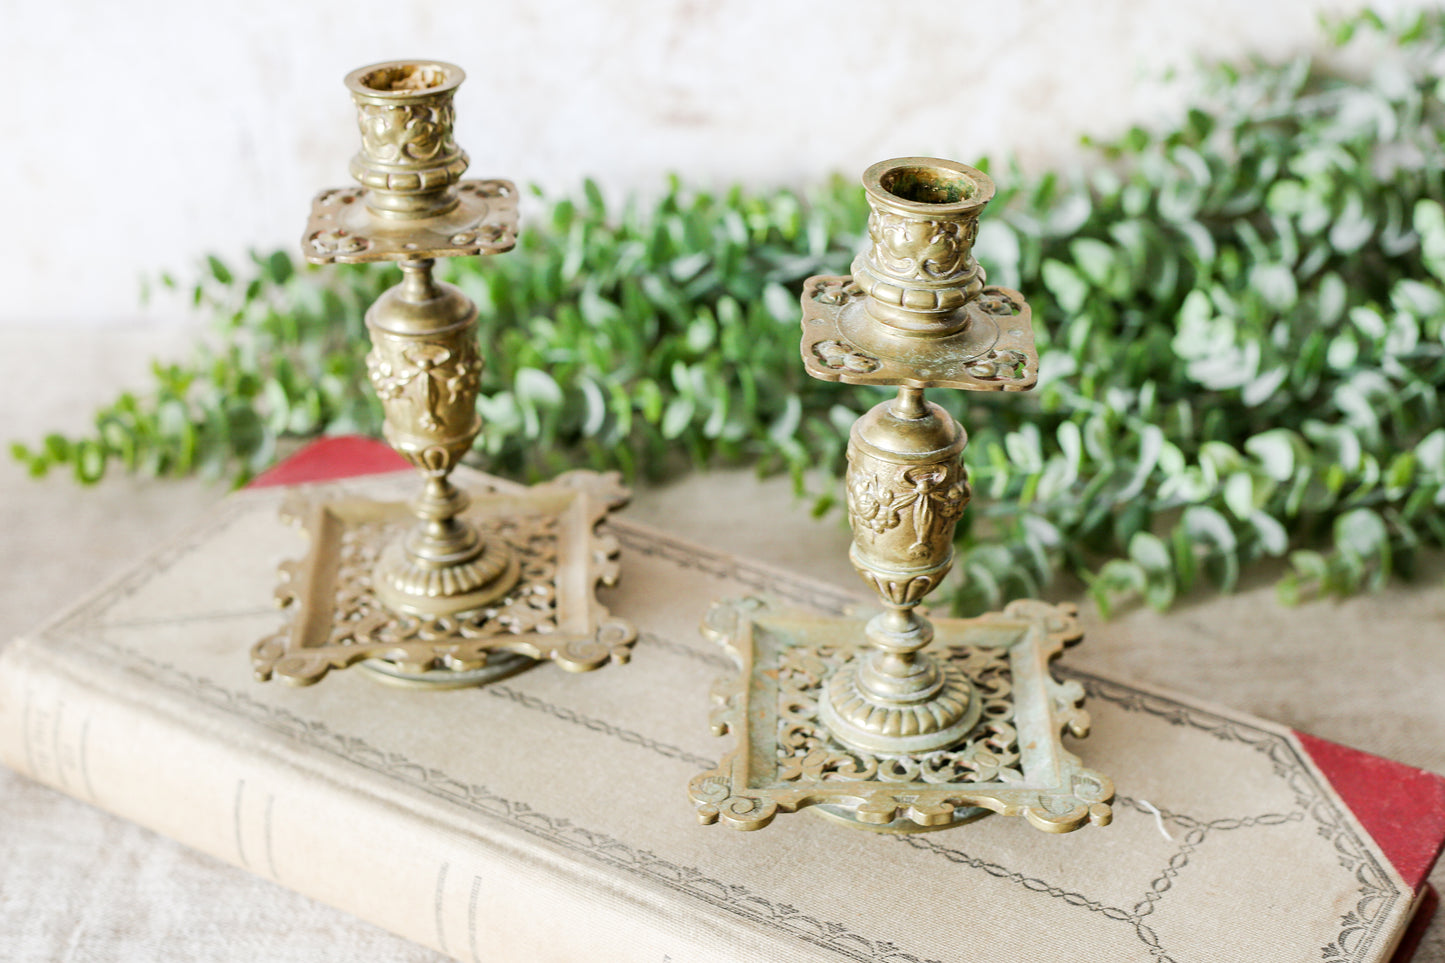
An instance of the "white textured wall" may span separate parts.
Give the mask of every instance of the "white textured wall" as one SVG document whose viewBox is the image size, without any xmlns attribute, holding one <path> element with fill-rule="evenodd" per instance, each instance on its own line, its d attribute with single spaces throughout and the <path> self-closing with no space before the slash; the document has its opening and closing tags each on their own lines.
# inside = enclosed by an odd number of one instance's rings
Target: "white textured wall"
<svg viewBox="0 0 1445 963">
<path fill-rule="evenodd" d="M 621 0 L 522 0 L 454 3 L 171 0 L 0 0 L 0 61 L 6 80 L 6 121 L 0 125 L 0 177 L 7 199 L 0 239 L 0 322 L 117 320 L 135 316 L 139 276 L 169 268 L 184 276 L 200 255 L 295 244 L 315 190 L 347 182 L 346 162 L 357 147 L 352 108 L 341 79 L 354 66 L 406 56 L 453 60 L 470 74 L 458 97 L 458 140 L 472 157 L 472 174 L 504 176 L 566 192 L 592 174 L 612 193 L 653 189 L 670 170 L 700 182 L 798 183 L 836 169 L 852 176 L 877 158 L 928 152 L 966 160 L 1012 148 L 1034 165 L 1068 157 L 1081 131 L 1108 133 L 1167 111 L 1171 94 L 1157 80 L 1168 67 L 1251 51 L 1278 58 L 1318 44 L 1317 15 L 1359 6 L 1347 0 L 1015 0 L 1011 3 L 751 0 L 664 3 Z"/>
</svg>

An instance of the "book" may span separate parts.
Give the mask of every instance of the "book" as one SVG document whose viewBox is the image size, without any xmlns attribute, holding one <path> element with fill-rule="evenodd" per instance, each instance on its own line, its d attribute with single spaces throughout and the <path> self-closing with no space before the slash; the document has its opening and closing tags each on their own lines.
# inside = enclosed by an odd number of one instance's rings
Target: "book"
<svg viewBox="0 0 1445 963">
<path fill-rule="evenodd" d="M 336 440 L 304 453 L 223 503 L 203 527 L 162 549 L 52 623 L 0 651 L 0 761 L 35 779 L 461 960 L 878 961 L 1387 961 L 1417 936 L 1432 907 L 1426 879 L 1445 839 L 1445 778 L 1180 696 L 1059 666 L 1086 688 L 1094 732 L 1071 748 L 1117 784 L 1114 825 L 1055 837 L 999 816 L 940 833 L 888 837 L 852 830 L 802 812 L 754 834 L 697 825 L 685 787 L 730 744 L 708 734 L 709 688 L 734 667 L 696 628 L 711 600 L 758 593 L 834 613 L 861 600 L 842 589 L 681 541 L 618 516 L 608 524 L 622 546 L 623 578 L 604 601 L 641 628 L 631 663 L 577 676 L 546 664 L 482 689 L 422 693 L 385 687 L 349 669 L 302 689 L 252 681 L 248 650 L 286 617 L 269 606 L 279 564 L 305 552 L 305 536 L 277 516 L 289 486 L 397 501 L 413 493 L 411 472 L 371 474 L 397 465 L 378 444 Z M 463 470 L 459 480 L 473 490 L 506 484 Z"/>
</svg>

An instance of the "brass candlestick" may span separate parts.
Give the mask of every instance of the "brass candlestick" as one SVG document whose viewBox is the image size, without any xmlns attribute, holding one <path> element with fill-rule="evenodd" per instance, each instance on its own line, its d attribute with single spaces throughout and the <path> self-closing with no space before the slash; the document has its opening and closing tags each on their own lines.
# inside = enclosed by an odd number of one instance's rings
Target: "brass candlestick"
<svg viewBox="0 0 1445 963">
<path fill-rule="evenodd" d="M 1028 304 L 1017 291 L 989 286 L 972 253 L 980 213 L 995 191 L 983 172 L 953 161 L 915 156 L 875 163 L 863 176 L 870 212 L 867 248 L 854 260 L 852 277 L 811 277 L 804 289 L 802 355 L 808 374 L 825 381 L 898 386 L 897 396 L 859 417 L 850 433 L 846 487 L 854 567 L 879 596 L 884 610 L 866 620 L 821 618 L 752 601 L 719 603 L 703 626 L 740 660 L 743 678 L 720 686 L 714 731 L 737 733 L 738 746 L 719 767 L 694 779 L 690 792 L 704 824 L 721 818 L 739 829 L 762 828 L 779 812 L 810 806 L 852 825 L 901 832 L 954 825 L 990 810 L 1023 815 L 1039 828 L 1059 832 L 1110 820 L 1111 783 L 1064 749 L 1060 733 L 1087 734 L 1082 688 L 1051 679 L 1046 664 L 1080 636 L 1071 609 L 1023 600 L 981 619 L 929 621 L 916 608 L 952 567 L 954 530 L 970 494 L 962 458 L 967 434 L 951 416 L 923 396 L 926 387 L 1021 391 L 1036 383 L 1038 362 Z"/>
<path fill-rule="evenodd" d="M 577 672 L 626 658 L 636 631 L 610 616 L 591 594 L 596 583 L 611 584 L 617 576 L 615 542 L 593 531 L 606 513 L 627 500 L 615 474 L 577 472 L 533 489 L 478 498 L 475 505 L 448 477 L 482 430 L 476 404 L 483 362 L 478 346 L 477 307 L 461 290 L 432 277 L 436 258 L 503 253 L 515 245 L 518 219 L 516 187 L 508 180 L 461 181 L 469 160 L 453 139 L 453 94 L 464 78 L 461 68 L 442 62 L 407 61 L 361 67 L 345 78 L 357 109 L 362 143 L 349 168 L 361 187 L 324 191 L 316 197 L 302 243 L 308 261 L 319 264 L 398 260 L 403 278 L 372 305 L 365 316 L 373 347 L 366 360 L 370 381 L 384 407 L 384 437 L 425 477 L 423 491 L 409 508 L 327 500 L 294 502 L 287 511 L 306 523 L 314 544 L 307 560 L 284 567 L 279 600 L 302 610 L 290 627 L 252 650 L 256 675 L 302 684 L 357 661 L 389 681 L 449 687 L 483 682 L 546 658 Z"/>
</svg>

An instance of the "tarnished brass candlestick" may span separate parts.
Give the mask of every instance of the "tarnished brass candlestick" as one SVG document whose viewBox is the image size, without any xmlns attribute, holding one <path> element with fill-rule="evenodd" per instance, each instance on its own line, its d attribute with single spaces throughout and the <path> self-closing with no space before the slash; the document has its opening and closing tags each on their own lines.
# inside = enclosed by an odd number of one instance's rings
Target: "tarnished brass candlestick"
<svg viewBox="0 0 1445 963">
<path fill-rule="evenodd" d="M 301 610 L 290 627 L 252 650 L 257 676 L 304 684 L 356 661 L 391 681 L 450 687 L 483 682 L 541 659 L 552 659 L 577 672 L 625 658 L 636 631 L 608 615 L 592 595 L 594 585 L 616 580 L 616 543 L 593 532 L 600 519 L 629 496 L 614 474 L 572 473 L 547 486 L 480 499 L 469 514 L 470 499 L 448 477 L 482 430 L 476 404 L 483 362 L 478 346 L 477 307 L 460 289 L 433 278 L 435 258 L 507 252 L 515 245 L 518 219 L 515 185 L 505 180 L 461 181 L 469 160 L 453 139 L 453 95 L 465 76 L 459 67 L 442 62 L 407 61 L 361 67 L 345 78 L 357 109 L 362 145 L 349 166 L 360 187 L 324 191 L 316 197 L 302 243 L 308 261 L 319 264 L 398 260 L 403 278 L 372 305 L 365 316 L 373 347 L 366 360 L 370 381 L 384 407 L 384 436 L 426 479 L 411 509 L 344 501 L 291 505 L 287 511 L 306 522 L 314 544 L 307 560 L 284 567 L 279 599 Z"/>
<path fill-rule="evenodd" d="M 862 176 L 871 212 L 867 248 L 853 261 L 851 277 L 811 277 L 804 289 L 802 355 L 808 374 L 825 381 L 898 386 L 897 396 L 859 417 L 850 433 L 846 487 L 854 567 L 879 596 L 884 610 L 866 620 L 821 618 L 752 601 L 721 603 L 708 615 L 703 631 L 725 643 L 742 664 L 742 680 L 720 685 L 714 730 L 738 734 L 738 746 L 717 768 L 694 779 L 690 792 L 704 824 L 721 818 L 738 829 L 762 828 L 779 812 L 811 806 L 853 825 L 894 832 L 951 826 L 989 810 L 1026 816 L 1037 827 L 1057 832 L 1109 821 L 1112 785 L 1063 748 L 1060 733 L 1087 734 L 1081 687 L 1052 680 L 1046 664 L 1080 636 L 1071 609 L 1023 600 L 982 619 L 929 621 L 916 607 L 952 568 L 954 528 L 971 494 L 961 459 L 967 437 L 959 423 L 923 396 L 926 387 L 1021 391 L 1035 385 L 1038 365 L 1029 307 L 1017 291 L 989 286 L 972 253 L 979 215 L 995 191 L 987 174 L 951 161 L 912 156 L 874 164 Z"/>
</svg>

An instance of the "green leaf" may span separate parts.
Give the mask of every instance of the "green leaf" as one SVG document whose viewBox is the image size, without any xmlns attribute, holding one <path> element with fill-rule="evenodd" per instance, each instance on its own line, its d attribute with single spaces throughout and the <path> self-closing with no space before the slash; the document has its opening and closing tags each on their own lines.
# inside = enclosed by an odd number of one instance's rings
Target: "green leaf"
<svg viewBox="0 0 1445 963">
<path fill-rule="evenodd" d="M 662 436 L 666 439 L 671 440 L 678 438 L 688 426 L 695 410 L 693 399 L 683 396 L 673 397 L 667 406 L 660 428 Z"/>
<path fill-rule="evenodd" d="M 544 408 L 559 408 L 563 401 L 563 392 L 551 374 L 536 368 L 524 367 L 517 370 L 514 387 L 516 398 L 524 404 Z"/>
<path fill-rule="evenodd" d="M 1147 574 L 1141 566 L 1134 562 L 1116 558 L 1106 562 L 1089 586 L 1089 591 L 1104 618 L 1108 618 L 1112 611 L 1112 599 L 1129 595 L 1144 595 L 1149 589 L 1149 580 Z"/>
<path fill-rule="evenodd" d="M 802 418 L 802 411 L 801 400 L 795 395 L 787 397 L 783 410 L 768 429 L 769 436 L 776 441 L 790 440 L 795 436 Z"/>
<path fill-rule="evenodd" d="M 1247 472 L 1238 472 L 1229 476 L 1224 486 L 1223 497 L 1225 504 L 1236 517 L 1243 520 L 1248 519 L 1255 513 L 1254 490 L 1253 478 Z"/>
<path fill-rule="evenodd" d="M 207 260 L 212 276 L 222 285 L 228 285 L 232 283 L 233 279 L 232 273 L 220 259 L 214 255 L 208 255 Z"/>
<path fill-rule="evenodd" d="M 1264 299 L 1267 305 L 1276 312 L 1286 312 L 1292 310 L 1298 299 L 1298 291 L 1294 275 L 1288 267 L 1282 264 L 1263 264 L 1255 266 L 1250 275 L 1250 284 Z"/>
<path fill-rule="evenodd" d="M 1254 530 L 1262 550 L 1266 555 L 1276 557 L 1283 555 L 1288 548 L 1289 542 L 1288 532 L 1278 520 L 1262 511 L 1255 511 L 1248 519 Z"/>
<path fill-rule="evenodd" d="M 1379 553 L 1388 544 L 1388 532 L 1384 522 L 1376 512 L 1370 509 L 1359 508 L 1342 515 L 1336 522 L 1334 528 L 1335 539 L 1340 548 L 1359 556 L 1371 556 Z"/>
<path fill-rule="evenodd" d="M 1072 314 L 1081 311 L 1088 297 L 1088 285 L 1078 272 L 1062 262 L 1050 259 L 1043 262 L 1042 269 L 1042 279 L 1045 286 L 1056 299 L 1063 310 Z"/>
<path fill-rule="evenodd" d="M 785 324 L 796 324 L 801 315 L 798 298 L 786 288 L 775 282 L 770 282 L 763 289 L 763 299 L 768 311 L 777 322 Z"/>
<path fill-rule="evenodd" d="M 1445 210 L 1437 200 L 1423 199 L 1416 203 L 1413 214 L 1413 225 L 1421 240 L 1421 250 L 1426 268 L 1438 279 L 1445 281 Z"/>
<path fill-rule="evenodd" d="M 1145 577 L 1144 597 L 1148 605 L 1159 610 L 1167 609 L 1174 599 L 1176 591 L 1172 556 L 1166 544 L 1152 533 L 1140 531 L 1130 539 L 1128 549 L 1130 559 L 1138 565 Z"/>
<path fill-rule="evenodd" d="M 1369 215 L 1363 199 L 1358 192 L 1351 191 L 1346 196 L 1346 200 L 1343 210 L 1333 220 L 1329 234 L 1329 240 L 1332 247 L 1342 255 L 1354 254 L 1373 236 L 1375 226 L 1373 218 Z"/>
<path fill-rule="evenodd" d="M 73 463 L 75 478 L 81 485 L 91 485 L 100 481 L 105 473 L 107 459 L 103 448 L 98 442 L 88 439 L 83 439 L 76 445 Z"/>
<path fill-rule="evenodd" d="M 1237 538 L 1232 527 L 1220 513 L 1210 507 L 1195 505 L 1186 509 L 1182 517 L 1183 529 L 1196 540 L 1210 543 L 1211 549 L 1204 556 L 1205 568 L 1222 591 L 1231 591 L 1238 577 Z"/>
<path fill-rule="evenodd" d="M 1331 324 L 1339 320 L 1343 315 L 1348 302 L 1348 288 L 1340 275 L 1334 272 L 1329 272 L 1320 279 L 1318 290 L 1318 305 L 1317 312 L 1319 321 L 1325 324 Z"/>
<path fill-rule="evenodd" d="M 586 178 L 583 183 L 587 204 L 591 214 L 595 218 L 600 219 L 606 216 L 606 203 L 602 192 L 598 184 L 592 178 Z"/>
<path fill-rule="evenodd" d="M 1293 431 L 1277 427 L 1252 436 L 1244 442 L 1244 449 L 1258 460 L 1267 476 L 1278 482 L 1286 482 L 1293 476 L 1297 458 L 1308 459 L 1309 453 L 1302 440 Z"/>
<path fill-rule="evenodd" d="M 1102 288 L 1106 286 L 1115 268 L 1116 259 L 1113 249 L 1103 242 L 1090 238 L 1080 238 L 1071 242 L 1069 249 L 1078 270 L 1096 287 Z"/>
<path fill-rule="evenodd" d="M 606 397 L 595 381 L 585 377 L 578 380 L 586 405 L 586 413 L 582 428 L 582 434 L 587 437 L 594 437 L 600 434 L 605 424 L 608 411 Z"/>
</svg>

